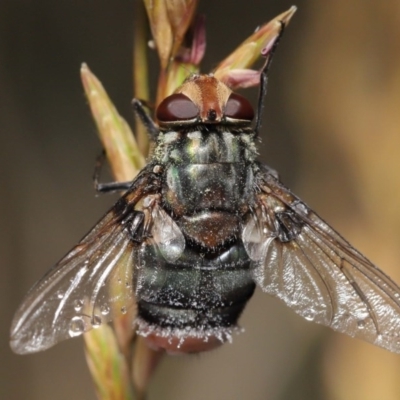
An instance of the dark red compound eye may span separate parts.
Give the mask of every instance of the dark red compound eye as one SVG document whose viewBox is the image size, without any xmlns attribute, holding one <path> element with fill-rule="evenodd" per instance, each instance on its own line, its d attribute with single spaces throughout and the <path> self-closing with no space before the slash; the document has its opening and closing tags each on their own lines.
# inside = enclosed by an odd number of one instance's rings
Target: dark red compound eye
<svg viewBox="0 0 400 400">
<path fill-rule="evenodd" d="M 225 110 L 225 116 L 229 118 L 241 120 L 246 120 L 251 121 L 254 117 L 254 111 L 252 106 L 248 100 L 244 97 L 236 93 L 232 93 L 229 98 L 226 105 Z"/>
<path fill-rule="evenodd" d="M 169 96 L 164 99 L 160 104 L 157 109 L 156 116 L 159 121 L 164 122 L 169 122 L 189 120 L 196 118 L 198 116 L 199 112 L 198 108 L 188 97 L 181 93 L 177 93 Z"/>
</svg>

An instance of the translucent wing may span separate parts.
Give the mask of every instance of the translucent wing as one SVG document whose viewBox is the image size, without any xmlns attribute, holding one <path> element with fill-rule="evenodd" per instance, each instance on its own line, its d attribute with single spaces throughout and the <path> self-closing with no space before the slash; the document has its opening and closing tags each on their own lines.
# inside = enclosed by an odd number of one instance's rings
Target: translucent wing
<svg viewBox="0 0 400 400">
<path fill-rule="evenodd" d="M 44 350 L 65 339 L 76 336 L 113 319 L 116 315 L 125 313 L 128 308 L 133 306 L 135 302 L 133 289 L 134 253 L 136 244 L 131 240 L 131 235 L 126 227 L 133 224 L 135 214 L 134 207 L 141 195 L 143 187 L 142 180 L 138 178 L 138 184 L 119 200 L 116 204 L 94 228 L 32 288 L 15 314 L 11 329 L 11 346 L 14 352 L 22 354 Z"/>
<path fill-rule="evenodd" d="M 259 205 L 250 218 L 243 231 L 243 240 L 249 255 L 253 259 L 256 266 L 254 271 L 255 279 L 263 290 L 281 299 L 297 313 L 307 319 L 330 327 L 353 337 L 357 337 L 394 352 L 400 353 L 400 289 L 394 282 L 353 247 L 285 187 L 272 175 L 265 172 L 260 179 L 259 186 L 261 191 L 258 197 Z"/>
</svg>

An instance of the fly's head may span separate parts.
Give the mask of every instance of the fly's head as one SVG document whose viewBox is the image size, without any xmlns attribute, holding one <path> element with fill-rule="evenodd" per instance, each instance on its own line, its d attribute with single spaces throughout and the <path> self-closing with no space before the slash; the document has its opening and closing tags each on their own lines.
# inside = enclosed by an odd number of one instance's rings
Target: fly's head
<svg viewBox="0 0 400 400">
<path fill-rule="evenodd" d="M 209 124 L 219 124 L 249 126 L 254 118 L 254 111 L 252 106 L 246 98 L 234 92 L 222 82 L 211 75 L 194 75 L 188 79 L 171 95 L 165 98 L 160 104 L 157 109 L 156 116 L 161 127 L 168 127 L 182 125 Z"/>
</svg>

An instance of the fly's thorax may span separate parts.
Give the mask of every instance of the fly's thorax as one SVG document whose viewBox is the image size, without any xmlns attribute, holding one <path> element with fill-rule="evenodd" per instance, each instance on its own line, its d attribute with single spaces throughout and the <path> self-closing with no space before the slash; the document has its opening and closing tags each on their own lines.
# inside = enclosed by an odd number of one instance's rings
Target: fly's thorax
<svg viewBox="0 0 400 400">
<path fill-rule="evenodd" d="M 248 206 L 252 201 L 254 182 L 255 151 L 251 131 L 228 132 L 220 127 L 214 127 L 209 129 L 203 126 L 201 130 L 193 130 L 186 132 L 165 132 L 159 142 L 159 146 L 163 148 L 164 155 L 161 161 L 164 166 L 164 177 L 162 187 L 163 206 L 173 215 L 186 237 L 203 246 L 214 248 L 235 238 L 239 233 L 242 216 L 247 212 Z"/>
<path fill-rule="evenodd" d="M 186 163 L 218 163 L 254 162 L 258 154 L 255 143 L 254 133 L 251 129 L 246 129 L 235 131 L 229 131 L 223 126 L 207 126 L 203 125 L 198 129 L 187 129 L 168 131 L 162 131 L 159 136 L 153 155 L 153 159 L 160 163 L 165 164 L 173 163 L 177 164 Z"/>
</svg>

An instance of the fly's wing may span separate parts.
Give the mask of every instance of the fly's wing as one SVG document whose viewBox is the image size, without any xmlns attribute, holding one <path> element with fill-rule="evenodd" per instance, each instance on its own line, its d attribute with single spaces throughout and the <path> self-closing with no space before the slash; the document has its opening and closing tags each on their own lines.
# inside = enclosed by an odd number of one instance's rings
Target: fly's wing
<svg viewBox="0 0 400 400">
<path fill-rule="evenodd" d="M 131 235 L 126 227 L 133 224 L 138 213 L 133 208 L 144 192 L 144 177 L 138 177 L 132 187 L 91 231 L 32 288 L 15 314 L 11 329 L 11 347 L 14 352 L 22 354 L 44 350 L 65 339 L 79 335 L 106 322 L 110 321 L 120 313 L 124 314 L 128 308 L 134 306 L 135 300 L 132 287 L 133 281 L 135 243 L 131 239 Z"/>
<path fill-rule="evenodd" d="M 308 320 L 328 326 L 335 330 L 367 341 L 396 353 L 400 353 L 400 288 L 387 276 L 354 248 L 275 178 L 265 170 L 258 183 L 260 190 L 257 200 L 258 205 L 251 215 L 243 230 L 242 237 L 247 251 L 255 266 L 254 273 L 255 279 L 264 291 L 281 299 L 297 313 Z"/>
</svg>

